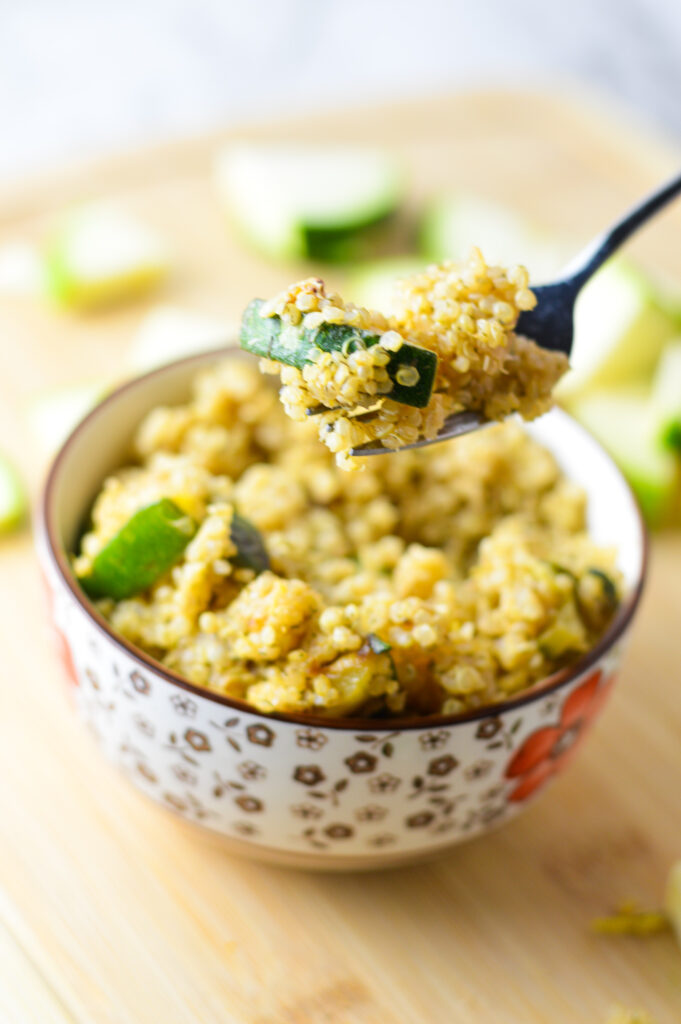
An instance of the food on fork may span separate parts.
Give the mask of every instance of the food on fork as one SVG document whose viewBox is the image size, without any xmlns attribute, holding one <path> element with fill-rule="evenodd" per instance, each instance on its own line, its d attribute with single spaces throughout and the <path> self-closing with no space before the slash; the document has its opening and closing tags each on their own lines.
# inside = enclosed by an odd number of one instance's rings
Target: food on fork
<svg viewBox="0 0 681 1024">
<path fill-rule="evenodd" d="M 283 406 L 290 417 L 302 420 L 312 412 L 320 414 L 318 434 L 344 468 L 360 468 L 350 457 L 352 449 L 370 442 L 379 442 L 388 449 L 435 437 L 450 414 L 472 410 L 491 420 L 500 420 L 515 412 L 530 420 L 551 408 L 553 387 L 569 366 L 566 355 L 547 350 L 513 332 L 520 313 L 536 304 L 523 267 L 508 269 L 487 266 L 478 250 L 473 250 L 467 263 L 435 265 L 399 283 L 395 314 L 389 317 L 345 302 L 316 278 L 305 279 L 268 302 L 249 304 L 242 322 L 241 343 L 243 348 L 266 357 L 260 368 L 281 374 Z"/>
</svg>

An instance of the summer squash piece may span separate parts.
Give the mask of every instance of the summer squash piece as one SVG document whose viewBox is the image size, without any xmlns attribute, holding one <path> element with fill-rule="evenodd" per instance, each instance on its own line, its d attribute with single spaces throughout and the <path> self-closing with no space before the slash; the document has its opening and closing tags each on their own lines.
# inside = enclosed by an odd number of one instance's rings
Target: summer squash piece
<svg viewBox="0 0 681 1024">
<path fill-rule="evenodd" d="M 389 652 L 392 648 L 391 644 L 383 640 L 375 633 L 369 633 L 367 637 L 367 641 L 373 653 L 378 654 Z"/>
<path fill-rule="evenodd" d="M 254 299 L 247 307 L 243 315 L 241 330 L 241 347 L 262 357 L 299 368 L 315 360 L 321 352 L 341 351 L 352 352 L 359 342 L 368 348 L 378 343 L 381 334 L 343 324 L 324 324 L 312 329 L 284 324 L 279 316 L 262 317 L 260 313 L 264 300 Z M 425 407 L 430 399 L 437 369 L 437 356 L 427 349 L 405 342 L 397 352 L 392 353 L 386 368 L 394 386 L 387 397 L 394 401 L 419 408 Z M 395 378 L 399 368 L 408 366 L 417 368 L 419 376 L 417 382 L 410 386 L 399 383 Z"/>
<path fill-rule="evenodd" d="M 245 241 L 268 257 L 282 260 L 301 259 L 343 261 L 365 259 L 382 250 L 391 239 L 390 220 L 403 199 L 405 188 L 403 169 L 391 153 L 378 149 L 361 147 L 242 142 L 229 145 L 219 154 L 216 169 L 216 186 L 230 220 Z"/>
<path fill-rule="evenodd" d="M 95 557 L 89 574 L 79 581 L 90 598 L 109 598 L 122 600 L 139 594 L 152 585 L 175 564 L 196 532 L 197 524 L 171 500 L 164 498 L 137 511 Z"/>
<path fill-rule="evenodd" d="M 45 274 L 48 291 L 62 304 L 78 309 L 95 309 L 143 294 L 159 283 L 168 270 L 168 259 L 163 245 L 153 232 L 115 204 L 94 202 L 83 206 L 65 215 L 49 239 L 45 255 Z"/>
<path fill-rule="evenodd" d="M 662 446 L 656 434 L 655 412 L 648 392 L 637 389 L 610 389 L 587 394 L 570 404 L 570 411 L 605 447 L 621 468 L 636 494 L 648 525 L 655 527 L 665 522 L 673 510 L 678 484 L 678 460 Z"/>
<path fill-rule="evenodd" d="M 236 567 L 253 569 L 257 574 L 268 570 L 270 566 L 270 560 L 260 533 L 251 522 L 235 512 L 232 517 L 230 528 L 231 538 L 237 549 L 237 554 L 230 559 Z"/>
<path fill-rule="evenodd" d="M 28 504 L 23 484 L 13 464 L 4 456 L 0 454 L 0 534 L 8 533 L 20 525 L 25 518 L 27 512 Z"/>
<path fill-rule="evenodd" d="M 673 452 L 681 452 L 681 340 L 676 340 L 665 349 L 658 365 L 652 391 L 652 400 L 657 427 L 658 436 L 663 446 Z"/>
</svg>

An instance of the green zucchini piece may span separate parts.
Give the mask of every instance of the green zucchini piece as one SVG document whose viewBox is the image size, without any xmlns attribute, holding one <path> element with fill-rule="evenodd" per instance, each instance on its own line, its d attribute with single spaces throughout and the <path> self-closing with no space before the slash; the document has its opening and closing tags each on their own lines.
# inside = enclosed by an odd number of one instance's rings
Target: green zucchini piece
<svg viewBox="0 0 681 1024">
<path fill-rule="evenodd" d="M 264 300 L 254 299 L 246 308 L 243 314 L 240 339 L 242 348 L 262 357 L 300 368 L 318 357 L 320 351 L 353 351 L 359 342 L 369 348 L 380 341 L 380 334 L 343 324 L 324 324 L 310 330 L 302 326 L 285 325 L 278 316 L 262 317 L 260 313 Z M 437 356 L 431 351 L 405 342 L 398 352 L 392 353 L 386 368 L 394 386 L 387 397 L 396 402 L 421 408 L 426 406 L 430 399 L 437 369 Z M 413 365 L 420 375 L 416 384 L 409 386 L 399 383 L 396 379 L 397 370 Z"/>
<path fill-rule="evenodd" d="M 238 567 L 251 569 L 258 573 L 268 570 L 270 566 L 270 560 L 260 533 L 250 521 L 234 511 L 230 528 L 231 538 L 237 549 L 237 554 L 231 558 L 231 562 Z"/>
<path fill-rule="evenodd" d="M 609 575 L 602 570 L 592 567 L 586 570 L 586 575 L 594 577 L 601 585 L 605 601 L 614 609 L 618 605 L 619 601 L 616 585 Z"/>
<path fill-rule="evenodd" d="M 607 573 L 597 567 L 591 567 L 586 570 L 575 587 L 575 596 L 578 610 L 584 621 L 594 629 L 602 629 L 611 618 L 620 603 L 616 584 Z"/>
<path fill-rule="evenodd" d="M 655 431 L 655 418 L 649 392 L 637 388 L 595 391 L 570 404 L 569 410 L 603 445 L 617 462 L 634 490 L 648 524 L 655 527 L 665 522 L 673 508 L 678 489 L 678 470 L 677 461 L 672 453 L 663 448 Z"/>
<path fill-rule="evenodd" d="M 681 452 L 681 341 L 677 340 L 666 346 L 657 368 L 652 390 L 652 402 L 654 407 L 658 436 L 663 446 L 674 452 Z"/>
<path fill-rule="evenodd" d="M 505 204 L 476 195 L 462 194 L 440 196 L 430 203 L 425 213 L 420 233 L 420 248 L 426 259 L 437 262 L 466 259 L 473 245 L 479 248 L 488 264 L 498 264 L 504 266 L 523 265 L 529 270 L 531 285 L 555 279 L 571 254 L 570 246 L 559 245 L 551 235 L 515 209 Z"/>
<path fill-rule="evenodd" d="M 28 503 L 24 486 L 13 464 L 4 456 L 0 455 L 0 534 L 9 533 L 23 522 L 27 513 Z"/>
<path fill-rule="evenodd" d="M 81 586 L 92 599 L 107 597 L 116 600 L 122 600 L 136 595 L 150 587 L 175 564 L 196 532 L 197 524 L 170 499 L 164 498 L 137 511 L 96 556 L 89 574 L 80 579 Z"/>
<path fill-rule="evenodd" d="M 153 232 L 115 204 L 106 202 L 92 202 L 65 214 L 49 239 L 45 255 L 45 271 L 48 290 L 59 303 L 78 309 L 95 309 L 116 302 L 134 298 L 157 285 L 168 271 L 168 258 L 163 245 Z"/>
<path fill-rule="evenodd" d="M 340 145 L 241 142 L 228 145 L 219 153 L 215 173 L 217 190 L 229 219 L 247 243 L 268 257 L 285 261 L 300 259 L 346 261 L 369 256 L 383 250 L 388 219 L 401 204 L 405 190 L 405 178 L 401 165 L 391 153 L 381 149 Z"/>
<path fill-rule="evenodd" d="M 635 387 L 649 383 L 665 346 L 678 335 L 678 322 L 671 316 L 655 283 L 622 257 L 610 262 L 596 273 L 580 293 L 575 310 L 574 343 L 570 358 L 570 369 L 558 386 L 557 395 L 568 403 L 597 391 L 625 387 Z"/>
<path fill-rule="evenodd" d="M 389 652 L 392 648 L 391 644 L 383 640 L 377 635 L 373 633 L 369 633 L 367 636 L 367 641 L 373 653 L 378 654 Z"/>
</svg>

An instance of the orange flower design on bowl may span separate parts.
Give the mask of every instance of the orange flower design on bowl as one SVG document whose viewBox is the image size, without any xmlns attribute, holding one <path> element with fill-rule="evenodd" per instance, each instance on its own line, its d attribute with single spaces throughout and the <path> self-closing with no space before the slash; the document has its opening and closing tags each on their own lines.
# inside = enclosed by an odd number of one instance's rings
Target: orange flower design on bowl
<svg viewBox="0 0 681 1024">
<path fill-rule="evenodd" d="M 548 780 L 561 771 L 573 757 L 589 725 L 598 715 L 610 692 L 615 678 L 614 673 L 604 679 L 601 669 L 594 672 L 569 695 L 565 701 L 557 724 L 540 728 L 531 733 L 516 752 L 506 768 L 506 777 L 517 781 L 507 798 L 511 802 L 522 802 L 540 790 Z"/>
</svg>

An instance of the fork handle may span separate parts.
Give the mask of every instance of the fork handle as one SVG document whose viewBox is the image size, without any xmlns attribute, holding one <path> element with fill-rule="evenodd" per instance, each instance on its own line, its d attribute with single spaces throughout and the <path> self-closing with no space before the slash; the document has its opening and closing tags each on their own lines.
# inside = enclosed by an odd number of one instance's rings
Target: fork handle
<svg viewBox="0 0 681 1024">
<path fill-rule="evenodd" d="M 572 260 L 564 272 L 563 279 L 573 285 L 575 295 L 586 282 L 599 268 L 635 231 L 681 192 L 681 173 L 679 173 L 636 205 L 619 220 L 594 239 Z"/>
</svg>

